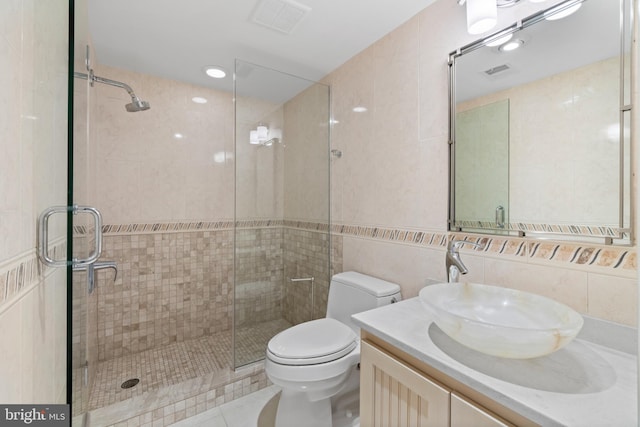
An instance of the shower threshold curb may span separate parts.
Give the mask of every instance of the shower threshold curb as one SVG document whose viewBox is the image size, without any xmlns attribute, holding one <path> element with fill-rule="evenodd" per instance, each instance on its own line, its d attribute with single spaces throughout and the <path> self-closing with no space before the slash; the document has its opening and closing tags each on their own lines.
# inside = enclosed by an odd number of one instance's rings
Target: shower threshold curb
<svg viewBox="0 0 640 427">
<path fill-rule="evenodd" d="M 236 393 L 235 384 L 260 375 L 264 375 L 264 362 L 258 362 L 249 366 L 242 368 L 235 372 L 230 369 L 223 372 L 219 371 L 200 377 L 187 380 L 180 383 L 148 391 L 138 396 L 100 408 L 91 410 L 88 414 L 86 427 L 98 426 L 102 427 L 109 426 L 182 402 L 193 399 L 197 402 L 194 414 L 202 412 L 225 403 L 249 393 L 269 386 L 270 382 L 266 381 L 262 387 L 259 380 L 251 384 L 255 389 L 240 387 L 240 394 Z M 211 394 L 217 387 L 235 385 L 229 394 L 225 391 L 225 395 L 217 396 Z"/>
</svg>

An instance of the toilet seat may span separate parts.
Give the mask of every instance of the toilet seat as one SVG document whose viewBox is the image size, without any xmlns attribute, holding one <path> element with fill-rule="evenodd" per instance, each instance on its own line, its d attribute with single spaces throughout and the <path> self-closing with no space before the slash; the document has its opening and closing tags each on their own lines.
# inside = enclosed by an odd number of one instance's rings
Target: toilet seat
<svg viewBox="0 0 640 427">
<path fill-rule="evenodd" d="M 331 362 L 347 355 L 357 347 L 357 336 L 353 330 L 339 321 L 329 318 L 322 318 L 297 325 L 283 331 L 278 334 L 269 341 L 267 348 L 267 357 L 275 363 L 286 365 L 310 365 Z"/>
</svg>

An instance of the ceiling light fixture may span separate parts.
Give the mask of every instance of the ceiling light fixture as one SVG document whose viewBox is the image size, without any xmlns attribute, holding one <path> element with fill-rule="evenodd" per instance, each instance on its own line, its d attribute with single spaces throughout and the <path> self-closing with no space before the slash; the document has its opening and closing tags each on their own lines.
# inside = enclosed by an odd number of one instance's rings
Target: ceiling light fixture
<svg viewBox="0 0 640 427">
<path fill-rule="evenodd" d="M 204 72 L 210 77 L 220 79 L 225 77 L 226 75 L 226 71 L 222 68 L 218 66 L 206 66 Z"/>
<path fill-rule="evenodd" d="M 492 29 L 497 24 L 497 9 L 512 6 L 520 2 L 522 0 L 456 0 L 459 5 L 466 5 L 467 30 L 469 34 L 475 35 L 484 33 Z M 544 18 L 551 20 L 556 19 L 560 19 L 576 11 L 580 6 L 583 0 L 575 0 L 562 3 L 549 11 L 549 16 Z M 548 0 L 527 0 L 532 3 L 540 3 Z M 557 13 L 555 11 L 563 10 Z"/>
<path fill-rule="evenodd" d="M 367 108 L 362 106 L 359 106 L 355 107 L 351 110 L 357 113 L 366 112 L 367 110 Z"/>
<path fill-rule="evenodd" d="M 256 129 L 250 131 L 250 137 L 249 142 L 253 145 L 270 146 L 274 143 L 281 143 L 281 138 L 282 134 L 281 130 L 277 129 L 270 129 L 266 126 L 262 124 L 259 124 Z"/>
<path fill-rule="evenodd" d="M 205 104 L 208 102 L 206 98 L 196 96 L 192 98 L 192 102 L 199 104 Z"/>
<path fill-rule="evenodd" d="M 498 50 L 502 52 L 509 52 L 517 49 L 523 45 L 524 41 L 520 39 L 515 39 L 504 44 L 499 47 Z"/>
<path fill-rule="evenodd" d="M 495 0 L 467 0 L 467 29 L 470 34 L 482 34 L 494 27 L 497 22 L 497 5 Z"/>
</svg>

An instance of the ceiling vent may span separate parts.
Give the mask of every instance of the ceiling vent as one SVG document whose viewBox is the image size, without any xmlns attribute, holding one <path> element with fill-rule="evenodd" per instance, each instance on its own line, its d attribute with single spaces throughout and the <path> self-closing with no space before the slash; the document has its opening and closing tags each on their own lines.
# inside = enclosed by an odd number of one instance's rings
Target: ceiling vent
<svg viewBox="0 0 640 427">
<path fill-rule="evenodd" d="M 263 0 L 258 3 L 252 17 L 252 21 L 269 28 L 286 34 L 290 34 L 306 15 L 311 11 L 310 7 L 296 2 L 292 0 Z"/>
<path fill-rule="evenodd" d="M 505 64 L 501 64 L 503 65 L 496 66 L 484 71 L 484 73 L 490 76 L 494 75 L 498 73 L 503 72 L 510 69 L 509 65 Z"/>
</svg>

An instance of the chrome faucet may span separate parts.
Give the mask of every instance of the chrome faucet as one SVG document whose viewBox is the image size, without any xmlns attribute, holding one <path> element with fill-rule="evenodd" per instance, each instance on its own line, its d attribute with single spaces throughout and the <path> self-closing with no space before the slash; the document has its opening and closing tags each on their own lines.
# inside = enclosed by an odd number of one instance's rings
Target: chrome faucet
<svg viewBox="0 0 640 427">
<path fill-rule="evenodd" d="M 449 240 L 446 256 L 446 262 L 445 260 L 448 282 L 451 283 L 458 282 L 459 276 L 461 274 L 463 275 L 468 273 L 468 270 L 460 258 L 459 249 L 462 245 L 468 244 L 480 249 L 484 249 L 484 245 L 469 241 L 457 240 Z"/>
</svg>

